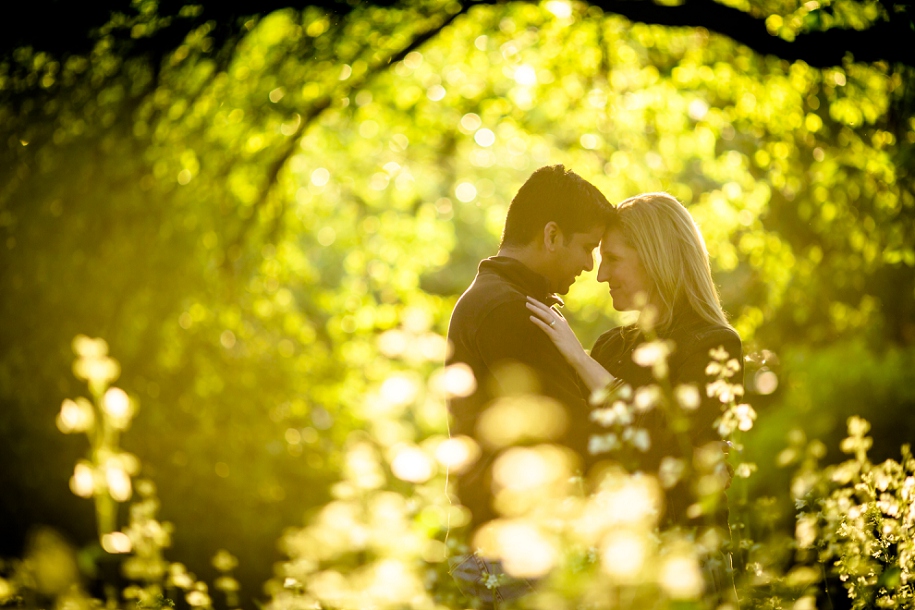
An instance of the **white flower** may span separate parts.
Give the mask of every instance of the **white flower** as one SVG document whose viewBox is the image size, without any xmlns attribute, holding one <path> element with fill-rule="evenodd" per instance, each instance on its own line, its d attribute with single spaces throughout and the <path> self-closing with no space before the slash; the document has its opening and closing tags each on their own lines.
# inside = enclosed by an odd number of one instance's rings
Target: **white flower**
<svg viewBox="0 0 915 610">
<path fill-rule="evenodd" d="M 596 406 L 604 403 L 609 395 L 609 391 L 607 387 L 603 387 L 596 390 L 591 393 L 589 397 L 589 404 L 592 406 Z"/>
<path fill-rule="evenodd" d="M 746 462 L 739 464 L 735 470 L 735 477 L 742 478 L 749 478 L 753 472 L 757 470 L 757 465 L 754 463 Z"/>
<path fill-rule="evenodd" d="M 649 435 L 647 430 L 643 429 L 639 429 L 627 428 L 623 434 L 623 439 L 641 451 L 644 452 L 649 449 L 651 444 Z"/>
<path fill-rule="evenodd" d="M 723 437 L 728 436 L 736 430 L 747 431 L 751 429 L 757 416 L 755 410 L 748 404 L 739 404 L 728 409 L 716 423 L 719 434 Z"/>
<path fill-rule="evenodd" d="M 685 384 L 683 385 L 678 385 L 675 389 L 675 394 L 677 402 L 683 409 L 690 410 L 694 410 L 698 408 L 700 404 L 700 395 L 696 386 L 692 384 Z"/>
<path fill-rule="evenodd" d="M 735 414 L 738 421 L 738 428 L 742 431 L 749 431 L 752 427 L 757 415 L 754 409 L 748 404 L 741 404 L 734 407 Z"/>
<path fill-rule="evenodd" d="M 723 361 L 727 360 L 729 354 L 722 346 L 718 346 L 720 347 L 710 350 L 709 354 L 714 360 L 723 362 Z"/>
<path fill-rule="evenodd" d="M 647 367 L 651 366 L 653 376 L 657 379 L 662 379 L 666 378 L 668 373 L 667 358 L 672 350 L 672 343 L 663 341 L 653 341 L 638 346 L 634 351 L 632 357 L 634 362 L 640 366 Z"/>
<path fill-rule="evenodd" d="M 666 359 L 670 352 L 670 349 L 667 343 L 662 341 L 652 341 L 640 345 L 633 351 L 632 358 L 634 362 L 640 366 L 645 367 L 654 366 L 658 361 Z"/>
<path fill-rule="evenodd" d="M 816 541 L 817 532 L 816 521 L 816 515 L 804 515 L 799 516 L 796 526 L 795 535 L 799 548 L 812 548 Z"/>
<path fill-rule="evenodd" d="M 637 411 L 644 412 L 650 410 L 656 405 L 661 397 L 660 389 L 654 385 L 649 386 L 643 386 L 636 391 L 634 399 L 634 405 Z"/>
<path fill-rule="evenodd" d="M 592 435 L 589 440 L 588 452 L 593 455 L 608 452 L 618 448 L 620 445 L 617 435 L 613 433 L 602 435 Z"/>
<path fill-rule="evenodd" d="M 721 403 L 729 403 L 737 397 L 743 395 L 742 387 L 738 385 L 733 385 L 722 379 L 719 379 L 705 386 L 709 397 L 717 397 Z"/>
<path fill-rule="evenodd" d="M 668 489 L 674 486 L 681 478 L 685 469 L 685 463 L 683 460 L 670 457 L 664 457 L 659 468 L 659 477 L 662 487 Z"/>
<path fill-rule="evenodd" d="M 630 410 L 624 402 L 620 401 L 616 401 L 611 408 L 597 409 L 591 412 L 590 418 L 606 428 L 617 423 L 624 426 L 632 423 L 632 415 Z"/>
</svg>

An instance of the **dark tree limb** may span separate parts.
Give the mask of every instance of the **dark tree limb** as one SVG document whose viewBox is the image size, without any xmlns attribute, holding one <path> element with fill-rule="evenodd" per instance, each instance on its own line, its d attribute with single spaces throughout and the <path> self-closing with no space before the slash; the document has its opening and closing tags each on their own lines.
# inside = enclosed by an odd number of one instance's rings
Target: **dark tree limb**
<svg viewBox="0 0 915 610">
<path fill-rule="evenodd" d="M 878 21 L 869 28 L 861 31 L 841 28 L 799 34 L 794 41 L 790 42 L 769 33 L 764 20 L 711 0 L 686 0 L 678 6 L 661 6 L 647 0 L 590 0 L 590 4 L 635 22 L 675 27 L 703 27 L 710 31 L 727 36 L 761 54 L 774 56 L 791 62 L 802 61 L 815 68 L 840 67 L 848 54 L 857 62 L 870 63 L 881 61 L 915 67 L 915 34 L 912 30 L 912 17 L 901 12 L 890 21 Z"/>
<path fill-rule="evenodd" d="M 661 6 L 650 0 L 589 0 L 592 5 L 635 22 L 675 27 L 701 27 L 728 37 L 764 55 L 770 55 L 789 61 L 801 61 L 818 68 L 841 66 L 849 55 L 857 62 L 872 63 L 881 61 L 915 67 L 915 31 L 912 26 L 915 10 L 907 0 L 880 0 L 890 18 L 878 21 L 865 30 L 837 28 L 800 34 L 790 42 L 768 33 L 763 16 L 755 16 L 710 0 L 684 0 L 679 6 Z M 64 0 L 33 0 L 19 5 L 20 18 L 0 20 L 0 58 L 7 57 L 18 47 L 27 46 L 59 56 L 87 53 L 93 42 L 91 32 L 104 24 L 112 12 L 136 13 L 129 0 L 109 0 L 105 2 L 75 3 Z M 217 38 L 240 25 L 244 19 L 284 8 L 320 7 L 342 19 L 352 11 L 356 3 L 345 0 L 198 0 L 205 8 L 199 18 L 179 18 L 152 38 L 129 42 L 125 54 L 136 56 L 151 53 L 150 47 L 172 46 L 193 28 L 210 19 L 220 25 Z M 158 9 L 161 16 L 177 16 L 185 0 L 162 0 Z M 384 7 L 404 6 L 405 0 L 370 0 L 370 4 Z M 460 3 L 463 9 L 479 4 L 501 4 L 506 0 L 468 0 Z"/>
</svg>

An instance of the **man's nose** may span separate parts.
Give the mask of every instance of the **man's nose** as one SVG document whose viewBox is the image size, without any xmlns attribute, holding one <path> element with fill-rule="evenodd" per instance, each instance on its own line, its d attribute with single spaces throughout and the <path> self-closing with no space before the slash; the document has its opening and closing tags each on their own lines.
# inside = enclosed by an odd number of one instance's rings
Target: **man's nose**
<svg viewBox="0 0 915 610">
<path fill-rule="evenodd" d="M 586 260 L 584 267 L 584 271 L 589 272 L 594 268 L 594 260 L 593 256 L 589 256 Z"/>
</svg>

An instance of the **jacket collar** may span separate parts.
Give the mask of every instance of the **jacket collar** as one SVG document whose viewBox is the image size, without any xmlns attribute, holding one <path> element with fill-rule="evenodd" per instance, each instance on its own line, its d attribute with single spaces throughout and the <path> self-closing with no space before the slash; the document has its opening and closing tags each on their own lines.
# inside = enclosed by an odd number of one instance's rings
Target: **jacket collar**
<svg viewBox="0 0 915 610">
<path fill-rule="evenodd" d="M 564 303 L 558 295 L 549 292 L 549 284 L 546 278 L 532 270 L 516 259 L 504 256 L 495 256 L 482 260 L 477 271 L 481 273 L 493 273 L 498 275 L 515 286 L 523 293 L 533 297 L 549 306 L 558 305 L 563 307 Z"/>
</svg>

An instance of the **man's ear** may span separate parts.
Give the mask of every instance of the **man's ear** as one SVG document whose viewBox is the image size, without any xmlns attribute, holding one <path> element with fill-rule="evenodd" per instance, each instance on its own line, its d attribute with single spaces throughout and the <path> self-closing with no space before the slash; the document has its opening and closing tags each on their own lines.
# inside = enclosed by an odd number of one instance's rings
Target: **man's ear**
<svg viewBox="0 0 915 610">
<path fill-rule="evenodd" d="M 551 252 L 555 251 L 563 238 L 562 232 L 558 225 L 555 221 L 550 221 L 544 225 L 543 232 L 543 244 L 546 251 Z"/>
</svg>

